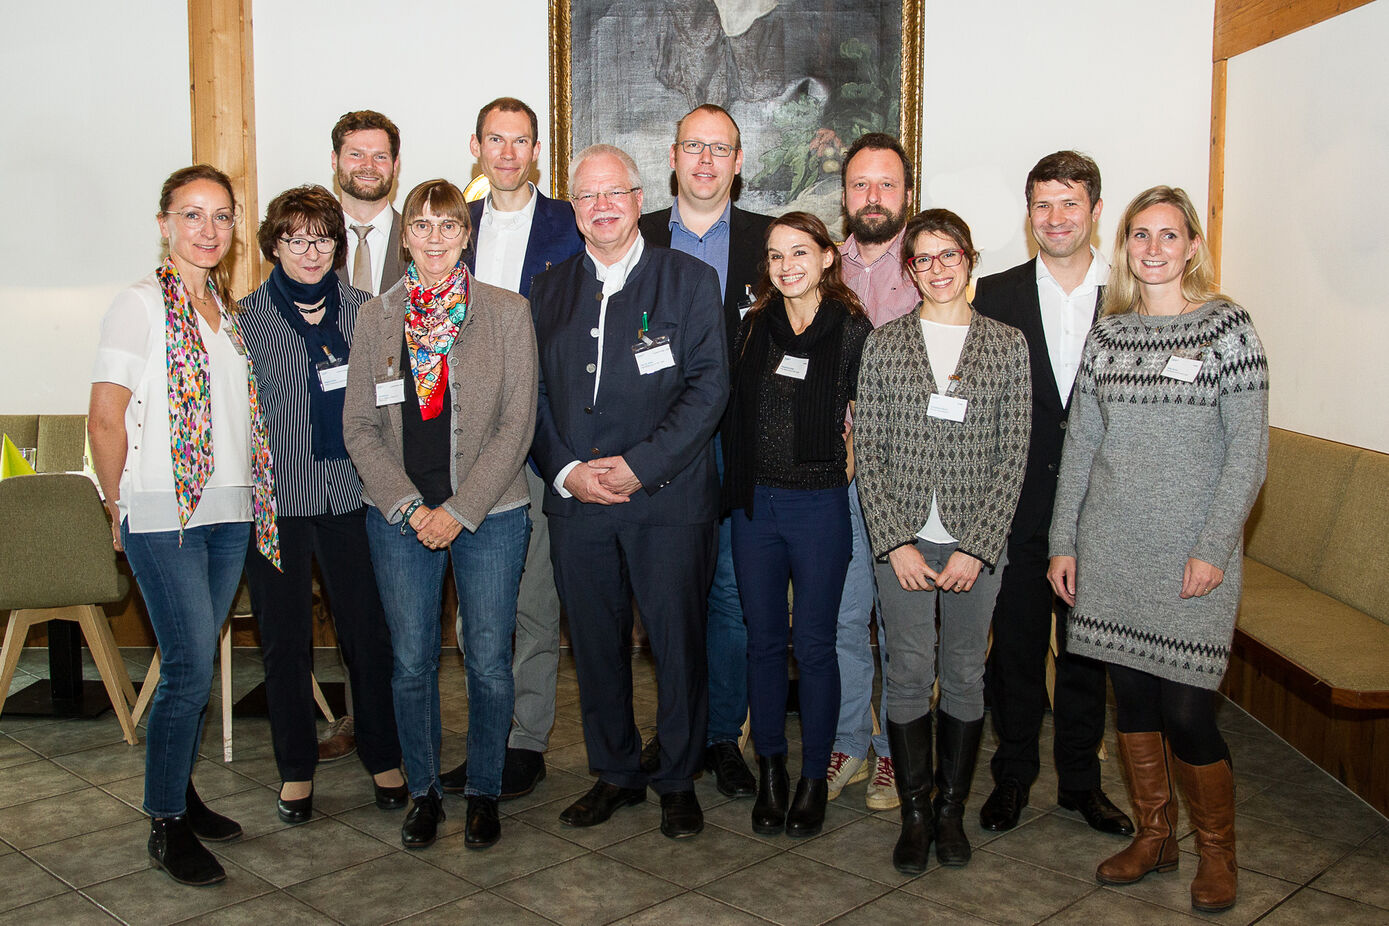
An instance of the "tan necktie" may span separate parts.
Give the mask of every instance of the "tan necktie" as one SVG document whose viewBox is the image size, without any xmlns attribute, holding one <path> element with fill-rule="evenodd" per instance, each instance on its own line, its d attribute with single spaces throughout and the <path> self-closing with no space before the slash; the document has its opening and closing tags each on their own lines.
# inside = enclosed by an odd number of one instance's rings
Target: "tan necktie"
<svg viewBox="0 0 1389 926">
<path fill-rule="evenodd" d="M 352 277 L 352 286 L 357 289 L 373 293 L 372 280 L 371 254 L 367 240 L 367 236 L 374 226 L 370 225 L 351 225 L 351 229 L 358 237 L 357 247 L 354 259 Z"/>
</svg>

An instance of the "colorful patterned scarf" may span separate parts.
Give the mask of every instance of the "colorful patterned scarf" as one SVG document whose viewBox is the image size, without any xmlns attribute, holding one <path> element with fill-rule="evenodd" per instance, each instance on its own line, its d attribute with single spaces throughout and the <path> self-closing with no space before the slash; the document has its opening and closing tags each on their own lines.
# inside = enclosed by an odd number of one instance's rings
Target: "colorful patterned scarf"
<svg viewBox="0 0 1389 926">
<path fill-rule="evenodd" d="M 166 364 L 170 418 L 170 444 L 181 533 L 193 515 L 213 467 L 209 358 L 198 328 L 197 318 L 180 275 L 170 258 L 155 272 L 162 288 L 166 311 Z M 248 386 L 252 428 L 251 458 L 254 487 L 253 505 L 257 549 L 278 569 L 282 569 L 274 504 L 272 460 L 264 420 L 258 401 L 256 379 L 237 326 L 225 312 L 221 318 L 235 347 L 248 361 Z"/>
<path fill-rule="evenodd" d="M 422 286 L 415 263 L 411 262 L 406 272 L 406 286 L 411 308 L 406 317 L 405 336 L 422 419 L 431 420 L 442 412 L 448 384 L 447 355 L 453 345 L 459 329 L 466 315 L 469 299 L 469 273 L 461 260 L 444 280 L 432 287 Z"/>
</svg>

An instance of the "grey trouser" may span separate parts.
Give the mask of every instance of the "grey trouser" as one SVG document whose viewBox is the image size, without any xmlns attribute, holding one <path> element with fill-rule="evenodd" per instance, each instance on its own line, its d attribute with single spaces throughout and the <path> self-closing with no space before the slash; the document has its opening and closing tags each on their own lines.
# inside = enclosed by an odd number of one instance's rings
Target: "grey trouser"
<svg viewBox="0 0 1389 926">
<path fill-rule="evenodd" d="M 528 464 L 524 467 L 531 499 L 530 513 L 532 528 L 518 596 L 513 661 L 513 674 L 515 695 L 512 726 L 508 742 L 508 747 L 545 752 L 554 721 L 560 633 L 560 607 L 550 554 L 549 524 L 542 510 L 546 486 Z M 462 649 L 461 628 L 457 636 Z"/>
<path fill-rule="evenodd" d="M 992 570 L 984 566 L 968 593 L 904 591 L 890 563 L 874 564 L 883 619 L 891 649 L 886 665 L 885 699 L 889 721 L 905 724 L 929 712 L 936 676 L 936 651 L 939 642 L 940 710 L 963 723 L 981 719 L 984 713 L 983 680 L 990 624 L 1007 553 Z M 918 539 L 914 544 L 932 570 L 939 573 L 958 545 L 938 544 Z M 940 603 L 940 632 L 938 641 L 935 614 L 937 598 Z"/>
</svg>

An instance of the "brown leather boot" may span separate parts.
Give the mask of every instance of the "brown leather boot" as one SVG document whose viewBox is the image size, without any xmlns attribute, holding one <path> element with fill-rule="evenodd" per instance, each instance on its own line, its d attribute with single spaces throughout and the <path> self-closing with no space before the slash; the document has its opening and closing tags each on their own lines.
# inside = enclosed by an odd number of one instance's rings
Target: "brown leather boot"
<svg viewBox="0 0 1389 926">
<path fill-rule="evenodd" d="M 1190 887 L 1193 909 L 1205 912 L 1217 912 L 1231 907 L 1236 901 L 1237 875 L 1236 850 L 1234 827 L 1234 784 L 1231 765 L 1225 760 L 1201 766 L 1190 766 L 1176 759 L 1177 774 L 1186 800 L 1200 858 L 1197 873 Z"/>
<path fill-rule="evenodd" d="M 1101 863 L 1096 870 L 1096 879 L 1103 884 L 1122 885 L 1137 882 L 1150 872 L 1166 872 L 1177 868 L 1179 852 L 1175 831 L 1177 810 L 1171 770 L 1172 758 L 1166 739 L 1160 732 L 1118 734 L 1119 748 L 1138 831 L 1128 847 Z"/>
</svg>

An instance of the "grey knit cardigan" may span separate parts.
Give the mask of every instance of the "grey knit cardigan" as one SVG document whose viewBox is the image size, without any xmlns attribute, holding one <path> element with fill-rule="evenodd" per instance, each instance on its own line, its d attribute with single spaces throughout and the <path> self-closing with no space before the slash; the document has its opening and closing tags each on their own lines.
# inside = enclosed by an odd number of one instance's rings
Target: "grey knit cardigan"
<svg viewBox="0 0 1389 926">
<path fill-rule="evenodd" d="M 869 335 L 863 350 L 854 416 L 854 445 L 860 498 L 874 556 L 881 559 L 897 547 L 912 542 L 929 517 L 934 492 L 943 526 L 958 540 L 958 548 L 992 567 L 999 561 L 1018 500 L 1030 438 L 1031 386 L 1028 348 L 1020 331 L 973 311 L 956 370 L 959 379 L 952 394 L 969 401 L 963 423 L 928 417 L 929 396 L 938 389 L 931 369 L 918 315 L 915 311 L 879 327 Z"/>
</svg>

